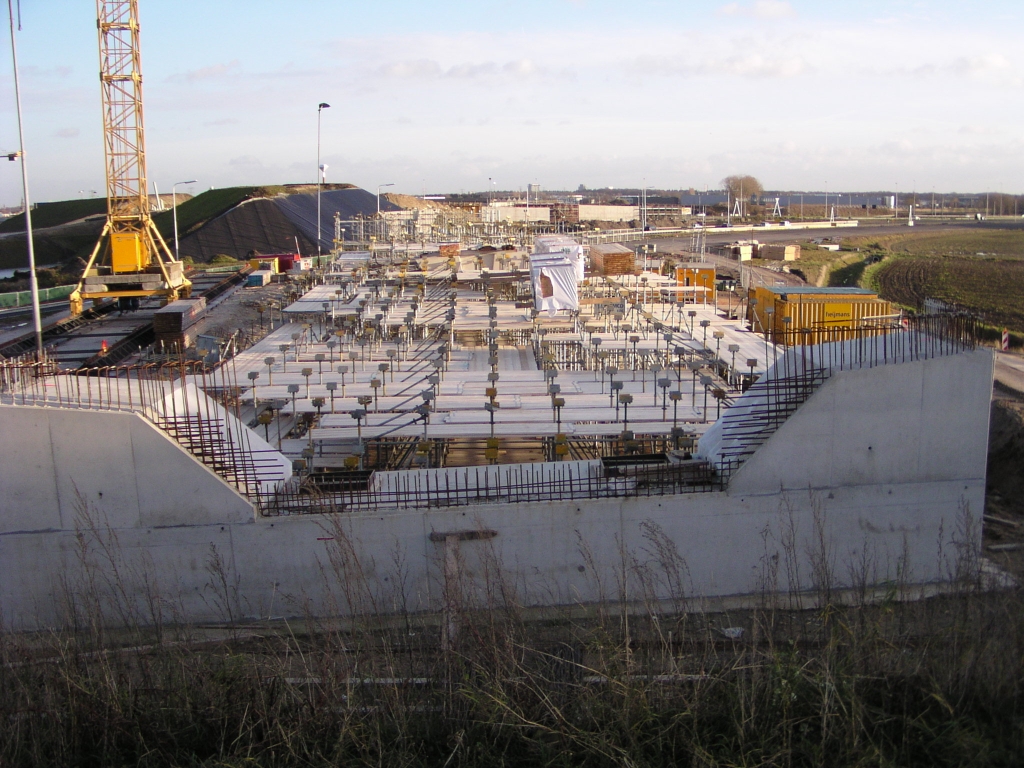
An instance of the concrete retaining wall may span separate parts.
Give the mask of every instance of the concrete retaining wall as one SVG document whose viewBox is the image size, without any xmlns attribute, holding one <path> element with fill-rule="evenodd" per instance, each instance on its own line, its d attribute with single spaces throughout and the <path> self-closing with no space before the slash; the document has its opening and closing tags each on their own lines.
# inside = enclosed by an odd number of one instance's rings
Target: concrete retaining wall
<svg viewBox="0 0 1024 768">
<path fill-rule="evenodd" d="M 893 578 L 904 551 L 911 580 L 929 582 L 949 574 L 961 546 L 977 552 L 978 542 L 963 538 L 964 526 L 980 517 L 983 502 L 991 356 L 980 352 L 835 375 L 740 469 L 728 491 L 675 496 L 468 507 L 355 515 L 255 518 L 243 498 L 136 415 L 18 407 L 0 408 L 0 440 L 19 449 L 6 457 L 0 485 L 0 608 L 8 625 L 26 629 L 65 622 L 70 607 L 92 589 L 105 595 L 108 620 L 151 620 L 156 609 L 168 620 L 210 621 L 288 615 L 436 609 L 442 604 L 445 547 L 460 565 L 462 601 L 472 603 L 504 590 L 526 605 L 567 605 L 619 597 L 673 599 L 683 594 L 708 598 L 753 594 L 768 586 L 813 588 L 824 569 L 832 573 L 836 586 Z"/>
</svg>

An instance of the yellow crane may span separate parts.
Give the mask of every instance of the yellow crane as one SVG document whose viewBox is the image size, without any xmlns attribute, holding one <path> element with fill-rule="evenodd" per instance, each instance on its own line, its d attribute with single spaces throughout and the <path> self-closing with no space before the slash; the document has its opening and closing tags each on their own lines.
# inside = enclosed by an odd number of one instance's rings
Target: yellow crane
<svg viewBox="0 0 1024 768">
<path fill-rule="evenodd" d="M 185 277 L 182 263 L 176 260 L 151 219 L 149 202 L 144 139 L 141 59 L 137 0 L 97 0 L 97 24 L 99 37 L 100 73 L 103 110 L 108 211 L 105 225 L 79 283 L 69 299 L 72 315 L 81 314 L 86 300 L 99 301 L 116 298 L 124 309 L 137 307 L 139 298 L 160 295 L 167 302 L 190 295 L 191 283 Z"/>
</svg>

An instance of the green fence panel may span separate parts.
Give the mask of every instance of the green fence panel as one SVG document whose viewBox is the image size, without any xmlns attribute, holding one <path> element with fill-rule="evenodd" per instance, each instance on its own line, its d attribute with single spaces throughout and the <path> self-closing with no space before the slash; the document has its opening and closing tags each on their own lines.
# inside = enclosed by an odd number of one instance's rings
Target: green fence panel
<svg viewBox="0 0 1024 768">
<path fill-rule="evenodd" d="M 31 305 L 31 291 L 20 291 L 0 294 L 0 308 L 13 308 Z M 66 298 L 72 293 L 76 286 L 74 285 L 68 285 L 39 290 L 40 302 L 54 301 Z"/>
</svg>

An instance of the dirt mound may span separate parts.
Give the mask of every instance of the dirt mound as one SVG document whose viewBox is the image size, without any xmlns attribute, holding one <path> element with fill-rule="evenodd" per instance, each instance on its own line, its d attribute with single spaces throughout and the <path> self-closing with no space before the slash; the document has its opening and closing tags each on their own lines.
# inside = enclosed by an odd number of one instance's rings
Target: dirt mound
<svg viewBox="0 0 1024 768">
<path fill-rule="evenodd" d="M 451 208 L 437 201 L 425 200 L 421 198 L 409 195 L 397 193 L 386 193 L 381 195 L 382 198 L 387 200 L 402 209 L 417 209 L 440 210 Z"/>
<path fill-rule="evenodd" d="M 990 508 L 998 507 L 1003 513 L 1024 519 L 1024 402 L 1006 399 L 1000 399 L 992 402 L 990 430 L 987 487 Z"/>
<path fill-rule="evenodd" d="M 217 255 L 226 255 L 239 259 L 247 258 L 250 251 L 265 253 L 295 252 L 297 238 L 302 253 L 308 254 L 316 250 L 315 242 L 303 234 L 272 200 L 258 199 L 236 206 L 227 213 L 214 219 L 180 241 L 180 253 L 182 257 L 189 256 L 197 262 L 208 263 Z"/>
</svg>

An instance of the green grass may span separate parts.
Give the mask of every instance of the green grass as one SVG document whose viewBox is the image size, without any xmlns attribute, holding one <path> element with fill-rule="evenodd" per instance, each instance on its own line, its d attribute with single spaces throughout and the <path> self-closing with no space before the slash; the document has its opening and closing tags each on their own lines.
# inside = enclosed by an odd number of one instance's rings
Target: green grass
<svg viewBox="0 0 1024 768">
<path fill-rule="evenodd" d="M 925 257 L 939 257 L 958 256 L 975 257 L 982 253 L 986 257 L 1024 258 L 1024 230 L 994 230 L 960 229 L 950 227 L 937 231 L 933 228 L 923 231 L 904 231 L 898 234 L 879 236 L 844 238 L 844 245 L 869 250 Z"/>
<path fill-rule="evenodd" d="M 40 204 L 32 213 L 37 264 L 61 264 L 77 258 L 86 259 L 94 246 L 103 225 L 96 221 L 95 232 L 80 232 L 68 233 L 63 231 L 43 232 L 39 230 L 76 220 L 85 216 L 106 213 L 106 200 L 89 199 Z M 257 187 L 235 187 L 207 191 L 178 205 L 178 218 L 179 236 L 195 231 L 210 220 L 224 213 L 245 200 L 256 197 L 268 197 L 284 192 L 286 187 L 274 186 Z M 12 237 L 0 240 L 0 268 L 26 268 L 28 261 L 24 237 Z M 169 242 L 173 239 L 173 212 L 169 210 L 153 215 L 153 219 L 163 237 Z M 24 230 L 24 216 L 16 216 L 0 224 L 0 232 L 16 232 Z"/>
<path fill-rule="evenodd" d="M 33 230 L 56 226 L 87 217 L 95 215 L 105 214 L 107 210 L 107 202 L 105 198 L 90 198 L 36 204 L 31 213 Z M 12 217 L 0 223 L 0 233 L 25 232 L 25 217 L 23 213 Z"/>
<path fill-rule="evenodd" d="M 97 225 L 95 234 L 55 235 L 36 233 L 34 238 L 36 265 L 62 264 L 76 257 L 86 258 L 93 247 L 102 227 Z M 7 269 L 27 268 L 28 261 L 25 236 L 0 238 L 0 268 Z"/>
<path fill-rule="evenodd" d="M 975 314 L 986 324 L 996 329 L 1005 327 L 1017 332 L 1024 332 L 1024 230 L 981 230 L 949 228 L 938 231 L 903 232 L 882 237 L 849 238 L 845 244 L 859 246 L 870 256 L 883 258 L 882 263 L 869 265 L 859 276 L 860 283 L 878 291 L 882 297 L 908 309 L 921 310 L 925 298 L 938 299 Z"/>
<path fill-rule="evenodd" d="M 209 190 L 177 205 L 177 213 L 179 238 L 196 230 L 212 219 L 221 215 L 242 202 L 251 198 L 270 197 L 284 192 L 286 187 L 276 186 L 265 186 L 261 187 L 237 187 Z M 169 210 L 154 215 L 153 220 L 163 237 L 168 240 L 173 238 L 173 212 Z"/>
<path fill-rule="evenodd" d="M 1024 332 L 1024 259 L 968 258 L 951 256 L 929 258 L 905 256 L 889 259 L 876 273 L 875 278 L 882 296 L 901 305 L 920 309 L 925 298 L 935 298 L 978 314 L 986 323 Z"/>
</svg>

